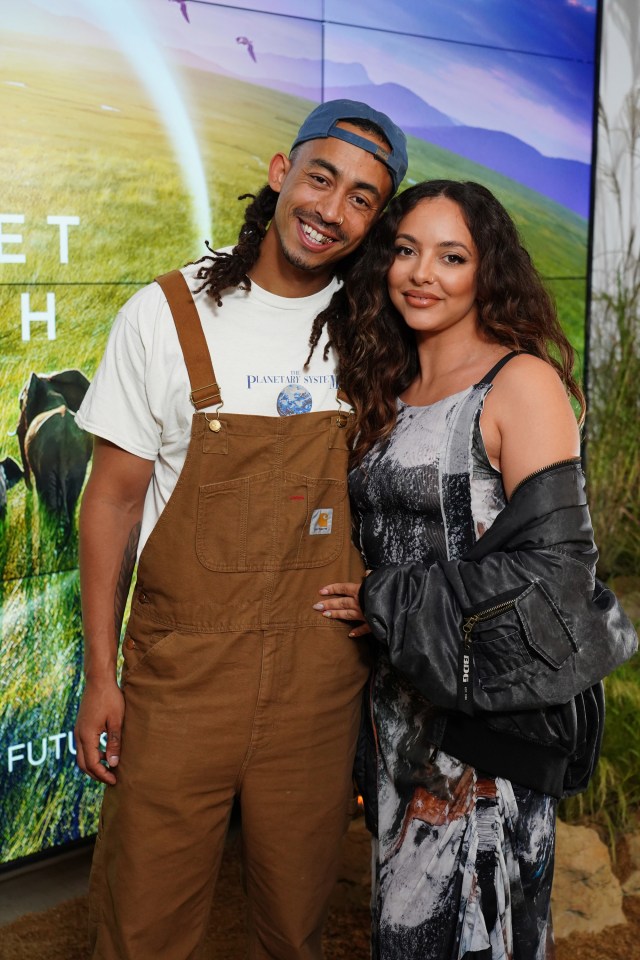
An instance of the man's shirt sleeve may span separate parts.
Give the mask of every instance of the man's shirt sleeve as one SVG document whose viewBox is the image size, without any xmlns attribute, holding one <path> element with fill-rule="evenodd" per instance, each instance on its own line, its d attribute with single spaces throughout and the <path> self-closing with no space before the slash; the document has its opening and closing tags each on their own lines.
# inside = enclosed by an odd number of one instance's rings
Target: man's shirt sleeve
<svg viewBox="0 0 640 960">
<path fill-rule="evenodd" d="M 76 416 L 76 421 L 81 428 L 113 443 L 125 450 L 145 459 L 156 460 L 161 444 L 161 425 L 151 409 L 148 388 L 152 347 L 152 331 L 163 300 L 151 288 L 145 288 L 133 297 L 118 314 L 111 330 L 105 352 L 84 400 Z"/>
</svg>

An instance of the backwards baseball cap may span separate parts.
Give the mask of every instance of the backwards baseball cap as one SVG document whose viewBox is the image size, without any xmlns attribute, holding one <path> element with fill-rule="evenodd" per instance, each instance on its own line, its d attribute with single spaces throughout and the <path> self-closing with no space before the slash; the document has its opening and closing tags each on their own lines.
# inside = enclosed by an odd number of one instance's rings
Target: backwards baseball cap
<svg viewBox="0 0 640 960">
<path fill-rule="evenodd" d="M 312 111 L 302 124 L 291 149 L 306 141 L 331 137 L 337 138 L 367 151 L 381 161 L 388 169 L 393 182 L 393 192 L 396 192 L 406 173 L 408 164 L 405 134 L 387 115 L 372 108 L 365 103 L 344 99 L 325 102 Z M 339 121 L 347 122 L 352 119 L 366 120 L 376 124 L 381 130 L 390 145 L 390 152 L 375 142 L 350 130 L 337 126 Z"/>
</svg>

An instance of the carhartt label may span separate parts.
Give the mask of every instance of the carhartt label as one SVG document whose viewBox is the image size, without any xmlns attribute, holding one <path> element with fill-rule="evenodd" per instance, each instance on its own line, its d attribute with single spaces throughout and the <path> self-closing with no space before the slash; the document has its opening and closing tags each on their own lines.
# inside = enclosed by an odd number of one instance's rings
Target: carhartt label
<svg viewBox="0 0 640 960">
<path fill-rule="evenodd" d="M 313 511 L 309 531 L 310 535 L 321 535 L 330 534 L 332 528 L 333 508 L 321 508 Z"/>
</svg>

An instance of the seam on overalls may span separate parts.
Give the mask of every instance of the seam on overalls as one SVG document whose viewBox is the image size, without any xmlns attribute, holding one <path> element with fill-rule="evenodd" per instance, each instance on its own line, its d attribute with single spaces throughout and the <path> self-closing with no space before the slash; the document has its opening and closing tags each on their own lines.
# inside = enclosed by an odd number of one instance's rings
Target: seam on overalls
<svg viewBox="0 0 640 960">
<path fill-rule="evenodd" d="M 257 737 L 255 728 L 257 716 L 265 681 L 265 644 L 266 640 L 265 635 L 266 631 L 262 630 L 262 636 L 261 659 L 261 668 L 260 679 L 252 716 L 251 725 L 251 732 L 246 751 L 235 781 L 235 789 L 237 795 L 240 790 L 244 776 L 250 760 L 254 752 Z"/>
<path fill-rule="evenodd" d="M 261 607 L 263 622 L 270 623 L 270 610 L 273 597 L 273 592 L 276 581 L 276 577 L 282 575 L 282 571 L 275 571 L 271 572 L 265 571 L 266 575 L 266 580 Z M 279 427 L 280 431 L 276 439 L 277 448 L 276 457 L 276 469 L 283 472 L 284 450 L 284 446 L 285 438 L 283 432 L 283 424 L 281 423 Z M 278 515 L 275 522 L 272 526 L 271 547 L 271 556 L 276 555 L 277 540 L 279 525 L 277 521 L 280 515 L 280 510 L 281 498 L 277 497 Z"/>
</svg>

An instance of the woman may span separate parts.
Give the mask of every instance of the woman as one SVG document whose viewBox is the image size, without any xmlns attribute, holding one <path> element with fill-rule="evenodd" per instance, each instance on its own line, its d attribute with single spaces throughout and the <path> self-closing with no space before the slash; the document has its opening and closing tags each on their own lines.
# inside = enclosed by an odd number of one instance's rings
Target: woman
<svg viewBox="0 0 640 960">
<path fill-rule="evenodd" d="M 553 956 L 549 913 L 557 797 L 582 786 L 594 767 L 601 731 L 601 688 L 587 689 L 633 651 L 633 631 L 607 591 L 607 616 L 594 606 L 593 567 L 595 560 L 579 467 L 579 432 L 568 394 L 584 409 L 582 394 L 572 375 L 573 354 L 547 294 L 508 214 L 491 193 L 478 184 L 431 180 L 409 189 L 393 201 L 347 283 L 348 318 L 341 381 L 354 406 L 354 446 L 350 485 L 361 548 L 370 574 L 362 584 L 330 584 L 321 589 L 320 615 L 367 622 L 351 630 L 354 637 L 371 629 L 380 646 L 372 682 L 366 799 L 369 823 L 377 822 L 373 908 L 373 957 L 386 960 L 537 959 Z M 571 631 L 577 624 L 591 642 L 591 655 L 575 655 L 580 645 Z M 614 622 L 625 641 L 609 642 Z"/>
</svg>

